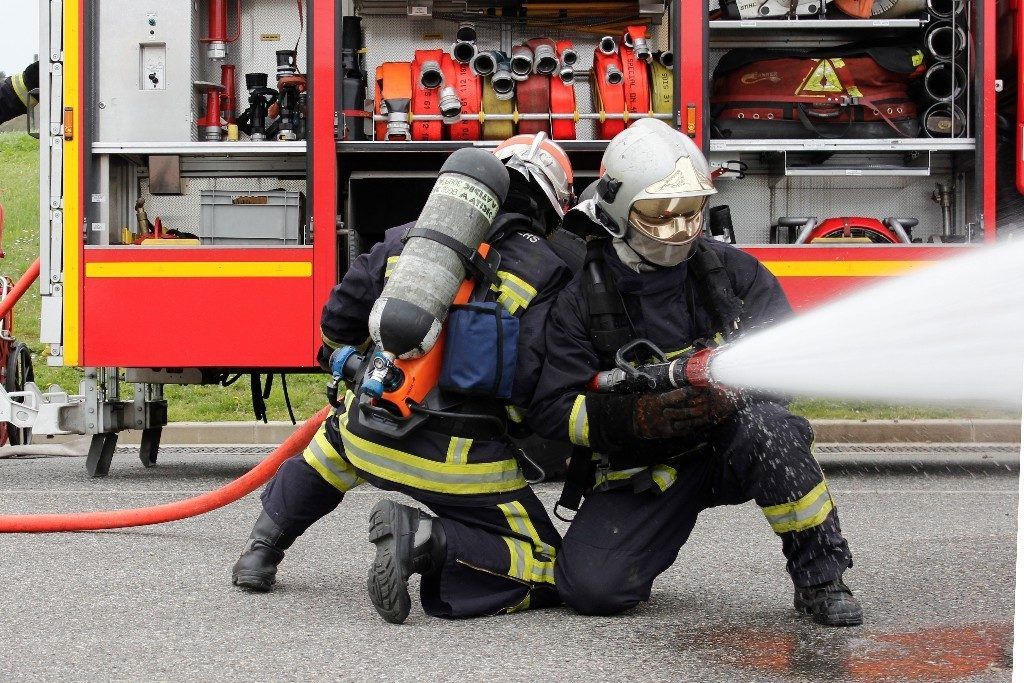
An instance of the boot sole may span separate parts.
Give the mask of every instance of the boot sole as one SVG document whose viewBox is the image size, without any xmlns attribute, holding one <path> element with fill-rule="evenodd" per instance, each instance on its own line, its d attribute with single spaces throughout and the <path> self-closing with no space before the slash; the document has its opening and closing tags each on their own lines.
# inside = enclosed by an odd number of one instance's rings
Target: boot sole
<svg viewBox="0 0 1024 683">
<path fill-rule="evenodd" d="M 276 581 L 273 578 L 269 579 L 264 576 L 254 574 L 243 573 L 232 576 L 232 584 L 247 591 L 265 593 L 271 590 Z"/>
<path fill-rule="evenodd" d="M 389 623 L 400 624 L 405 621 L 411 611 L 411 600 L 408 590 L 407 579 L 402 576 L 400 559 L 398 557 L 398 538 L 413 532 L 404 516 L 397 513 L 397 504 L 384 499 L 371 510 L 369 529 L 369 540 L 377 546 L 376 556 L 370 567 L 367 586 L 371 601 L 379 614 Z"/>
<path fill-rule="evenodd" d="M 846 627 L 859 626 L 863 624 L 863 613 L 850 613 L 838 615 L 828 620 L 824 615 L 814 612 L 810 604 L 799 600 L 794 600 L 794 608 L 800 613 L 810 615 L 816 623 L 827 626 Z"/>
</svg>

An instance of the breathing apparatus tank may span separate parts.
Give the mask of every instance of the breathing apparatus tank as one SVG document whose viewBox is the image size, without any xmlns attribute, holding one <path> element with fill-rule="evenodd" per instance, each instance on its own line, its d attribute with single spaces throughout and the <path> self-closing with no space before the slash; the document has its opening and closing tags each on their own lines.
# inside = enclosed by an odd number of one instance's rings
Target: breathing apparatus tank
<svg viewBox="0 0 1024 683">
<path fill-rule="evenodd" d="M 433 237 L 414 236 L 409 238 L 392 274 L 370 312 L 370 337 L 383 351 L 397 358 L 417 358 L 433 348 L 460 283 L 467 276 L 462 258 L 455 250 Z M 474 253 L 485 238 L 508 191 L 509 177 L 504 165 L 490 153 L 476 147 L 457 150 L 445 162 L 416 224 L 416 231 L 430 230 L 453 240 Z"/>
</svg>

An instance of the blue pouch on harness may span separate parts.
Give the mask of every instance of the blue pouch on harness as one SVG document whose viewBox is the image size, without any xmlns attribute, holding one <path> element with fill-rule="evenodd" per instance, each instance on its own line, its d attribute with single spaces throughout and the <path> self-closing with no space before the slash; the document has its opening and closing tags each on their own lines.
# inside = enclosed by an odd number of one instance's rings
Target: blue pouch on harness
<svg viewBox="0 0 1024 683">
<path fill-rule="evenodd" d="M 519 321 L 497 302 L 473 302 L 451 307 L 446 320 L 446 337 L 443 362 L 438 385 L 442 390 L 473 396 L 507 400 L 511 398 L 517 360 Z"/>
</svg>

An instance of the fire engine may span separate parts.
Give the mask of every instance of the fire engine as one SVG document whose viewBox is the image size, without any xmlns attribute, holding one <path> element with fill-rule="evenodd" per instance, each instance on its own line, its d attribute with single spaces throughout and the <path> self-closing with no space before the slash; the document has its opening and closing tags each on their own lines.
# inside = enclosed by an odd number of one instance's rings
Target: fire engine
<svg viewBox="0 0 1024 683">
<path fill-rule="evenodd" d="M 143 463 L 153 464 L 167 413 L 163 385 L 212 383 L 240 373 L 307 372 L 315 368 L 321 306 L 352 260 L 379 240 L 384 230 L 415 218 L 446 156 L 463 146 L 491 146 L 514 132 L 546 131 L 571 153 L 580 190 L 596 177 L 606 140 L 640 117 L 657 116 L 678 127 L 706 151 L 718 178 L 709 224 L 716 238 L 731 240 L 760 259 L 779 279 L 797 309 L 814 306 L 853 288 L 922 266 L 996 237 L 996 5 L 992 0 L 761 1 L 601 0 L 215 0 L 41 0 L 40 239 L 41 341 L 48 345 L 47 364 L 85 369 L 78 393 L 35 387 L 0 394 L 13 426 L 40 434 L 92 434 L 88 471 L 105 475 L 120 430 L 141 429 Z M 897 74 L 877 57 L 879 48 L 902 48 L 912 66 L 893 77 L 905 99 L 893 106 L 873 96 L 857 68 Z M 767 87 L 769 102 L 753 101 L 729 89 L 731 82 Z M 796 89 L 784 90 L 786 69 L 804 69 Z"/>
</svg>

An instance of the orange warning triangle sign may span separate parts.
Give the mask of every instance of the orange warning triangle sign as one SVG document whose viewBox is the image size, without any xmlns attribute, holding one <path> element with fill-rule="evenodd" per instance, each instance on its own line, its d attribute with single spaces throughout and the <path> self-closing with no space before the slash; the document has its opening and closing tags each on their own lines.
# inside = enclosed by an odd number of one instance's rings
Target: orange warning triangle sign
<svg viewBox="0 0 1024 683">
<path fill-rule="evenodd" d="M 796 94 L 802 94 L 814 96 L 826 93 L 841 93 L 845 91 L 836 70 L 830 59 L 820 59 L 805 79 Z"/>
</svg>

